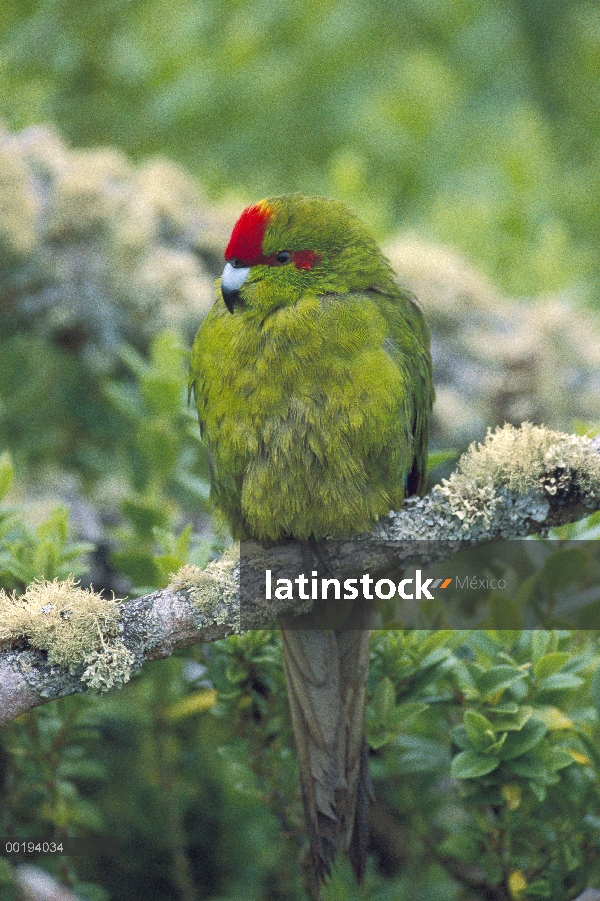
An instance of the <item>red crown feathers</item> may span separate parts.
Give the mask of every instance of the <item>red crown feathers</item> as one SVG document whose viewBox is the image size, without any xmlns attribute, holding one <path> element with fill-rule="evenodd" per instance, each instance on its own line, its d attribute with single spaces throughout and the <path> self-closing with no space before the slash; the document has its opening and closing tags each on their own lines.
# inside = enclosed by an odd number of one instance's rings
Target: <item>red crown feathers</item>
<svg viewBox="0 0 600 901">
<path fill-rule="evenodd" d="M 272 215 L 272 208 L 264 201 L 263 201 L 245 209 L 240 216 L 234 226 L 229 242 L 225 251 L 225 257 L 227 261 L 235 259 L 247 266 L 251 266 L 268 262 L 262 251 L 262 243 L 268 222 Z"/>
<path fill-rule="evenodd" d="M 272 254 L 268 257 L 263 254 L 262 244 L 268 223 L 273 214 L 273 210 L 265 200 L 247 208 L 243 211 L 235 224 L 224 255 L 227 261 L 236 260 L 245 266 L 264 265 L 276 265 L 276 254 Z M 310 269 L 322 258 L 320 254 L 310 250 L 293 251 L 292 259 L 297 269 Z"/>
</svg>

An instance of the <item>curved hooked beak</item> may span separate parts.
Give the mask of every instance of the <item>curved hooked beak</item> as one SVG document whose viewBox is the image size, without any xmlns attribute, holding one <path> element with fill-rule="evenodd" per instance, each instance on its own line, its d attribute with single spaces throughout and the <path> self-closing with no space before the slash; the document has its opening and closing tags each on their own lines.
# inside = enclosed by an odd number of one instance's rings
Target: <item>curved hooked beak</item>
<svg viewBox="0 0 600 901">
<path fill-rule="evenodd" d="M 221 290 L 224 301 L 230 313 L 233 313 L 235 304 L 240 302 L 240 298 L 239 289 L 246 279 L 250 271 L 250 267 L 235 267 L 231 263 L 227 262 L 224 268 L 221 281 Z"/>
</svg>

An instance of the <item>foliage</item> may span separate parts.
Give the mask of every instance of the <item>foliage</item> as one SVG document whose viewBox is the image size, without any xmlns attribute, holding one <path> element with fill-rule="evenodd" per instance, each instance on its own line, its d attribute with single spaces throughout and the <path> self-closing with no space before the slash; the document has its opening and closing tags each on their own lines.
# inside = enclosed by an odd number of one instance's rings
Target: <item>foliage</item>
<svg viewBox="0 0 600 901">
<path fill-rule="evenodd" d="M 117 152 L 110 150 L 86 153 L 69 150 L 51 128 L 40 128 L 14 136 L 0 128 L 0 206 L 3 211 L 0 239 L 0 357 L 0 422 L 5 442 L 17 460 L 35 468 L 50 464 L 77 471 L 88 483 L 111 468 L 111 437 L 120 434 L 122 424 L 103 394 L 105 380 L 125 377 L 125 367 L 118 353 L 125 342 L 146 353 L 151 339 L 163 328 L 177 329 L 190 340 L 213 299 L 213 280 L 226 236 L 217 213 L 207 210 L 192 181 L 178 166 L 156 159 L 136 169 Z"/>
<path fill-rule="evenodd" d="M 76 151 L 67 147 L 59 134 L 50 127 L 37 127 L 14 135 L 0 127 L 0 204 L 3 214 L 0 235 L 1 284 L 4 295 L 0 315 L 3 331 L 12 332 L 18 327 L 55 339 L 58 345 L 85 357 L 91 369 L 107 369 L 119 343 L 132 341 L 143 347 L 158 329 L 166 327 L 191 330 L 211 304 L 214 264 L 226 235 L 219 214 L 208 211 L 195 183 L 182 169 L 163 159 L 153 159 L 136 168 L 117 150 Z"/>
<path fill-rule="evenodd" d="M 201 449 L 197 419 L 183 405 L 183 396 L 187 391 L 187 356 L 176 334 L 171 332 L 158 333 L 151 343 L 147 361 L 131 347 L 124 347 L 121 352 L 124 361 L 135 377 L 135 382 L 109 381 L 104 386 L 106 397 L 120 415 L 126 437 L 124 445 L 119 448 L 121 469 L 126 480 L 120 504 L 121 519 L 113 534 L 116 546 L 111 558 L 114 566 L 131 581 L 138 593 L 167 585 L 170 575 L 186 563 L 207 563 L 212 543 L 192 535 L 192 523 L 178 529 L 183 511 L 200 523 L 202 515 L 207 513 L 208 488 L 205 457 Z"/>
<path fill-rule="evenodd" d="M 384 798 L 394 797 L 401 810 L 410 811 L 409 827 L 418 833 L 423 844 L 450 874 L 476 897 L 571 898 L 599 878 L 596 866 L 599 837 L 597 821 L 600 800 L 597 790 L 598 757 L 595 746 L 598 729 L 597 699 L 598 643 L 594 633 L 486 632 L 444 634 L 390 633 L 375 638 L 371 680 L 374 685 L 369 716 L 376 714 L 387 730 L 383 760 L 375 760 L 374 772 L 385 781 Z M 421 801 L 424 789 L 431 797 Z"/>
<path fill-rule="evenodd" d="M 1 832 L 25 837 L 47 834 L 117 836 L 122 852 L 107 863 L 92 858 L 47 865 L 88 901 L 129 901 L 201 892 L 199 897 L 303 899 L 308 862 L 278 638 L 275 632 L 255 632 L 176 655 L 102 700 L 77 696 L 30 713 L 5 729 L 0 750 L 0 780 L 4 788 Z M 371 860 L 363 895 L 373 899 L 448 898 L 569 898 L 600 878 L 595 862 L 600 838 L 600 801 L 595 785 L 600 774 L 598 704 L 600 649 L 595 633 L 505 631 L 476 632 L 383 632 L 374 636 L 366 718 L 376 799 L 373 811 Z M 112 567 L 139 592 L 165 583 L 170 568 L 207 560 L 214 538 L 191 538 L 206 500 L 206 473 L 193 416 L 181 404 L 187 377 L 185 355 L 176 335 L 166 332 L 152 342 L 147 360 L 129 346 L 120 353 L 130 373 L 103 379 L 103 396 L 117 417 L 124 439 L 116 448 L 112 490 L 108 479 L 91 488 L 118 512 L 112 528 Z M 23 588 L 19 576 L 53 577 L 67 569 L 83 570 L 86 545 L 70 540 L 65 512 L 51 514 L 36 530 L 24 525 L 23 510 L 2 508 L 2 572 L 7 588 Z M 559 550 L 541 566 L 539 580 L 570 590 L 569 573 L 583 574 L 581 560 L 569 568 Z M 323 898 L 357 898 L 351 877 L 342 866 L 334 871 Z M 0 466 L 0 484 L 7 499 L 14 474 L 6 453 Z M 590 519 L 585 533 L 581 526 L 564 529 L 564 537 L 592 537 L 597 524 Z M 0 884 L 0 899 L 11 901 L 9 883 Z M 185 526 L 186 511 L 196 511 L 196 519 Z"/>
<path fill-rule="evenodd" d="M 59 122 L 76 146 L 115 144 L 138 157 L 161 152 L 192 169 L 215 195 L 242 194 L 249 200 L 297 189 L 334 195 L 352 202 L 383 234 L 405 221 L 465 250 L 509 291 L 522 294 L 575 286 L 596 292 L 600 270 L 595 249 L 600 231 L 598 192 L 598 8 L 585 0 L 538 5 L 520 1 L 448 0 L 387 4 L 379 0 L 346 0 L 339 4 L 303 1 L 291 5 L 184 0 L 172 4 L 167 17 L 159 0 L 135 0 L 126 4 L 103 0 L 91 6 L 83 0 L 7 0 L 2 10 L 2 114 L 13 128 L 48 120 Z"/>
<path fill-rule="evenodd" d="M 9 456 L 0 457 L 0 587 L 20 592 L 34 579 L 90 574 L 93 583 L 135 593 L 165 584 L 171 569 L 205 562 L 216 544 L 206 515 L 207 465 L 192 417 L 181 411 L 186 379 L 185 353 L 166 325 L 192 330 L 210 301 L 219 250 L 197 237 L 222 227 L 213 218 L 204 230 L 187 198 L 193 187 L 172 164 L 129 165 L 121 154 L 92 150 L 110 143 L 137 160 L 160 152 L 186 166 L 214 198 L 254 199 L 298 188 L 346 199 L 382 238 L 401 225 L 454 245 L 480 264 L 505 291 L 520 295 L 564 290 L 595 302 L 600 284 L 598 138 L 600 12 L 586 0 L 542 4 L 493 0 L 345 0 L 337 4 L 175 0 L 166 16 L 160 0 L 5 0 L 0 11 L 0 114 L 14 130 L 53 121 L 80 152 L 68 150 L 50 129 L 1 136 L 0 256 L 2 260 L 0 430 L 20 476 L 15 482 Z M 571 899 L 586 885 L 599 883 L 599 644 L 594 632 L 523 632 L 504 609 L 497 624 L 517 628 L 473 633 L 388 632 L 374 636 L 367 719 L 375 793 L 370 867 L 362 895 L 374 900 Z M 116 858 L 43 862 L 88 901 L 189 898 L 305 899 L 300 876 L 307 862 L 277 635 L 267 631 L 216 643 L 155 664 L 121 691 L 98 699 L 76 696 L 31 712 L 4 730 L 0 739 L 0 833 L 34 837 L 47 832 L 117 836 L 123 852 Z M 495 405 L 476 410 L 481 437 L 492 416 L 517 421 L 536 381 L 535 419 L 594 415 L 586 405 L 596 389 L 592 329 L 549 302 L 532 312 L 498 302 L 492 292 L 454 342 L 440 329 L 436 365 L 456 372 L 439 395 L 446 416 L 458 424 L 443 440 L 457 446 L 473 437 L 474 398 L 485 381 Z M 75 500 L 91 507 L 95 525 L 74 541 L 59 488 L 64 471 L 74 474 Z M 347 871 L 338 867 L 323 894 L 330 901 L 360 897 Z M 461 273 L 455 293 L 440 292 L 440 317 L 462 310 L 466 287 Z M 52 506 L 33 524 L 31 484 L 52 487 Z M 599 515 L 560 532 L 563 537 L 599 537 Z M 0 859 L 0 899 L 14 901 L 8 868 Z M 462 381 L 472 386 L 456 405 L 450 389 Z M 564 558 L 538 578 L 565 576 Z M 529 334 L 549 336 L 532 350 Z M 506 331 L 519 315 L 522 328 Z"/>
<path fill-rule="evenodd" d="M 65 580 L 69 575 L 78 575 L 87 571 L 87 564 L 83 556 L 94 548 L 90 543 L 72 540 L 69 535 L 68 510 L 64 507 L 55 507 L 47 518 L 34 529 L 27 525 L 22 514 L 11 508 L 0 506 L 0 590 L 23 592 L 28 585 L 38 578 Z M 10 456 L 6 451 L 0 455 L 0 505 L 5 500 L 14 478 L 14 471 Z"/>
<path fill-rule="evenodd" d="M 150 341 L 165 326 L 178 330 L 187 346 L 214 298 L 213 278 L 220 273 L 223 251 L 239 202 L 227 214 L 208 206 L 190 177 L 180 167 L 159 158 L 134 167 L 117 149 L 72 150 L 53 127 L 38 127 L 14 134 L 0 128 L 0 207 L 3 211 L 0 239 L 0 357 L 0 425 L 5 443 L 19 466 L 33 469 L 36 482 L 41 468 L 59 467 L 83 480 L 84 491 L 114 468 L 114 448 L 125 440 L 123 419 L 107 399 L 105 382 L 127 379 L 128 370 L 119 350 L 125 341 L 145 356 Z M 432 416 L 432 446 L 462 446 L 485 436 L 486 427 L 527 420 L 570 431 L 573 421 L 600 417 L 597 374 L 600 363 L 600 340 L 594 317 L 566 296 L 537 297 L 535 302 L 505 298 L 455 251 L 404 233 L 385 247 L 401 282 L 411 288 L 422 302 L 432 334 L 437 400 Z M 375 224 L 366 210 L 365 223 Z"/>
<path fill-rule="evenodd" d="M 196 418 L 184 407 L 187 388 L 187 358 L 176 333 L 164 331 L 154 337 L 145 360 L 133 347 L 123 345 L 119 354 L 132 375 L 104 375 L 95 388 L 98 433 L 91 432 L 93 456 L 83 468 L 83 486 L 77 493 L 82 501 L 83 490 L 104 520 L 104 541 L 108 542 L 109 568 L 98 571 L 96 581 L 102 587 L 143 591 L 146 586 L 166 586 L 170 574 L 187 562 L 206 563 L 214 541 L 206 521 L 208 492 L 206 460 L 200 441 Z M 24 513 L 19 517 L 7 510 L 0 514 L 0 587 L 22 590 L 36 578 L 65 578 L 69 573 L 82 574 L 88 568 L 77 559 L 94 548 L 91 543 L 68 541 L 67 508 L 54 505 L 46 520 L 33 530 L 24 526 Z M 9 455 L 5 453 L 0 462 L 0 489 L 5 496 L 14 478 Z M 60 409 L 51 407 L 51 417 L 56 428 L 65 428 Z M 39 342 L 39 360 L 55 353 L 51 344 Z M 194 525 L 207 532 L 202 540 L 194 534 Z M 38 431 L 34 439 L 38 447 L 43 443 Z M 60 484 L 60 476 L 54 470 L 54 481 Z"/>
<path fill-rule="evenodd" d="M 563 901 L 599 879 L 600 814 L 598 741 L 600 730 L 600 644 L 594 632 L 489 630 L 477 632 L 379 632 L 373 639 L 366 720 L 375 790 L 372 857 L 363 897 L 411 899 L 417 889 L 426 898 L 527 898 Z M 308 866 L 278 638 L 275 632 L 254 632 L 176 655 L 100 702 L 74 697 L 24 716 L 6 731 L 0 761 L 7 792 L 1 831 L 25 837 L 50 830 L 57 834 L 104 834 L 118 837 L 122 853 L 108 864 L 74 860 L 61 874 L 87 899 L 103 898 L 99 885 L 116 901 L 143 898 L 151 880 L 159 880 L 163 893 L 201 890 L 201 896 L 297 899 L 306 897 L 298 877 Z M 338 901 L 357 897 L 349 872 L 335 870 L 323 896 Z"/>
</svg>

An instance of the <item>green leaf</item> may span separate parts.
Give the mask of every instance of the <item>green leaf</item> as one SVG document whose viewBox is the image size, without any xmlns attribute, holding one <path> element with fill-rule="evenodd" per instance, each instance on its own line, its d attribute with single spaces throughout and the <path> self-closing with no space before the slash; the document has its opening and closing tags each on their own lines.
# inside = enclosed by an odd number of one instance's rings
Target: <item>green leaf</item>
<svg viewBox="0 0 600 901">
<path fill-rule="evenodd" d="M 168 514 L 159 504 L 155 498 L 145 495 L 137 494 L 139 495 L 131 494 L 122 502 L 122 508 L 124 516 L 131 521 L 134 526 L 139 533 L 144 536 L 151 536 L 154 527 L 166 527 L 168 520 Z"/>
<path fill-rule="evenodd" d="M 510 761 L 505 764 L 506 769 L 509 773 L 526 778 L 533 779 L 544 780 L 548 775 L 548 770 L 544 764 L 539 758 L 532 755 L 523 755 L 523 756 Z"/>
<path fill-rule="evenodd" d="M 13 868 L 12 863 L 8 860 L 4 858 L 0 858 L 0 886 L 11 885 L 13 884 Z"/>
<path fill-rule="evenodd" d="M 551 639 L 551 633 L 545 630 L 534 630 L 531 634 L 532 657 L 534 662 L 546 653 Z"/>
<path fill-rule="evenodd" d="M 517 702 L 502 702 L 487 709 L 489 714 L 494 713 L 501 715 L 513 716 L 518 713 L 522 708 Z"/>
<path fill-rule="evenodd" d="M 447 836 L 438 847 L 439 853 L 445 857 L 453 857 L 466 863 L 475 864 L 479 862 L 481 854 L 481 843 L 473 836 L 467 835 L 462 832 L 454 832 Z"/>
<path fill-rule="evenodd" d="M 549 769 L 556 771 L 571 765 L 575 762 L 571 752 L 564 748 L 558 747 L 554 747 L 549 750 L 546 756 L 545 761 Z"/>
<path fill-rule="evenodd" d="M 423 712 L 428 709 L 428 704 L 421 702 L 406 702 L 396 706 L 391 712 L 388 718 L 388 722 L 390 722 L 396 727 L 405 726 Z"/>
<path fill-rule="evenodd" d="M 475 677 L 475 684 L 483 699 L 489 698 L 519 681 L 525 679 L 527 674 L 515 666 L 507 665 L 500 665 L 493 667 Z"/>
<path fill-rule="evenodd" d="M 566 652 L 553 652 L 540 657 L 534 665 L 533 672 L 537 679 L 542 679 L 551 675 L 557 672 L 568 662 L 572 655 Z"/>
<path fill-rule="evenodd" d="M 403 773 L 422 772 L 430 772 L 447 773 L 449 758 L 447 747 L 441 742 L 412 735 L 401 734 L 397 739 L 396 744 L 400 751 L 398 763 L 398 771 Z"/>
<path fill-rule="evenodd" d="M 548 730 L 547 726 L 539 720 L 532 718 L 523 726 L 522 731 L 509 733 L 501 754 L 503 760 L 510 760 L 525 754 L 538 744 L 544 737 Z"/>
<path fill-rule="evenodd" d="M 384 677 L 378 684 L 374 692 L 369 706 L 375 719 L 380 722 L 384 722 L 387 717 L 394 708 L 396 703 L 394 686 L 389 678 Z"/>
<path fill-rule="evenodd" d="M 556 673 L 541 680 L 538 685 L 539 691 L 550 691 L 565 690 L 578 688 L 585 683 L 582 678 L 571 673 Z"/>
<path fill-rule="evenodd" d="M 491 723 L 486 717 L 474 710 L 466 710 L 463 720 L 466 732 L 469 739 L 474 746 L 481 749 L 490 745 L 494 740 L 494 728 Z"/>
<path fill-rule="evenodd" d="M 498 754 L 505 743 L 507 738 L 507 733 L 502 733 L 499 739 L 488 746 L 484 748 L 486 754 Z"/>
<path fill-rule="evenodd" d="M 545 799 L 547 795 L 547 790 L 545 782 L 539 782 L 535 780 L 531 780 L 529 783 L 529 787 L 531 791 L 539 802 L 542 803 Z"/>
<path fill-rule="evenodd" d="M 422 660 L 419 668 L 421 671 L 436 666 L 447 659 L 451 656 L 451 652 L 448 648 L 441 646 L 443 647 L 438 647 L 425 656 Z"/>
<path fill-rule="evenodd" d="M 535 597 L 539 589 L 539 575 L 537 572 L 520 583 L 515 595 L 515 599 L 520 609 L 528 605 Z"/>
<path fill-rule="evenodd" d="M 367 724 L 365 728 L 365 733 L 368 744 L 373 750 L 378 750 L 391 742 L 395 736 L 394 733 L 382 728 L 370 727 Z"/>
<path fill-rule="evenodd" d="M 379 682 L 370 702 L 367 707 L 365 718 L 365 726 L 367 741 L 373 749 L 380 748 L 395 738 L 402 727 L 406 725 L 420 713 L 427 708 L 427 704 L 420 702 L 409 702 L 398 705 L 395 702 L 395 691 L 390 679 L 384 678 Z"/>
<path fill-rule="evenodd" d="M 464 661 L 456 657 L 451 660 L 451 669 L 459 689 L 466 697 L 471 698 L 476 697 L 478 693 L 475 686 L 475 681 L 470 669 Z"/>
<path fill-rule="evenodd" d="M 491 756 L 485 756 L 472 750 L 461 751 L 457 756 L 453 758 L 451 765 L 451 775 L 455 778 L 460 779 L 477 778 L 485 775 L 493 771 L 499 766 L 500 762 L 499 758 Z"/>
<path fill-rule="evenodd" d="M 496 731 L 520 731 L 533 714 L 533 708 L 526 705 L 517 708 L 514 713 L 502 715 L 494 718 L 493 724 Z"/>
<path fill-rule="evenodd" d="M 562 849 L 566 867 L 568 872 L 573 872 L 581 865 L 582 859 L 582 851 L 570 841 L 566 841 L 563 845 Z"/>
<path fill-rule="evenodd" d="M 29 567 L 23 564 L 12 555 L 8 556 L 3 555 L 0 559 L 0 569 L 10 574 L 16 579 L 21 582 L 26 586 L 35 578 L 35 572 Z"/>
<path fill-rule="evenodd" d="M 464 725 L 458 725 L 451 730 L 450 736 L 453 743 L 462 750 L 472 749 L 472 744 L 468 736 Z"/>
<path fill-rule="evenodd" d="M 425 636 L 423 640 L 420 644 L 420 651 L 425 656 L 439 647 L 444 646 L 456 636 L 456 632 L 452 630 L 436 630 L 429 633 L 420 633 Z"/>
<path fill-rule="evenodd" d="M 544 879 L 537 879 L 529 883 L 525 889 L 521 893 L 519 897 L 537 899 L 548 899 L 552 897 L 552 889 L 550 883 Z"/>
<path fill-rule="evenodd" d="M 192 533 L 192 524 L 187 525 L 176 539 L 175 546 L 175 552 L 180 559 L 184 562 L 187 560 L 190 549 L 190 540 Z"/>
<path fill-rule="evenodd" d="M 35 550 L 32 563 L 33 575 L 34 578 L 40 578 L 55 579 L 60 559 L 60 553 L 59 548 L 47 542 L 38 545 Z"/>
<path fill-rule="evenodd" d="M 587 604 L 577 610 L 576 618 L 574 624 L 578 630 L 596 630 L 600 621 L 600 598 Z"/>
<path fill-rule="evenodd" d="M 183 564 L 182 560 L 179 556 L 171 554 L 156 556 L 155 561 L 160 573 L 165 581 L 169 579 L 172 575 L 178 571 Z"/>
<path fill-rule="evenodd" d="M 536 718 L 543 722 L 547 725 L 549 730 L 554 731 L 572 728 L 573 724 L 572 720 L 563 713 L 559 708 L 549 706 L 547 707 L 537 707 L 535 714 Z"/>
</svg>

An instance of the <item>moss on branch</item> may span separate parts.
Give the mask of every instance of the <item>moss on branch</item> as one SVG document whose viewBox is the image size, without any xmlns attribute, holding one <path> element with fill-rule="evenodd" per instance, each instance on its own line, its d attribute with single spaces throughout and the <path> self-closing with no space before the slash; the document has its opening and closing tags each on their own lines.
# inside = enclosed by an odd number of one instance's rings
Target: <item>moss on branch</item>
<svg viewBox="0 0 600 901">
<path fill-rule="evenodd" d="M 240 631 L 239 588 L 239 547 L 236 543 L 221 559 L 210 563 L 204 571 L 195 566 L 185 566 L 174 575 L 168 588 L 119 606 L 117 602 L 82 588 L 72 580 L 34 583 L 21 598 L 0 593 L 0 643 L 16 650 L 24 645 L 46 652 L 47 662 L 79 677 L 83 686 L 106 690 L 126 682 L 133 667 L 171 653 L 173 649 Z M 427 540 L 441 542 L 485 543 L 498 538 L 514 538 L 548 530 L 551 526 L 576 520 L 600 508 L 600 456 L 598 439 L 569 435 L 526 423 L 519 429 L 509 426 L 489 432 L 485 442 L 470 447 L 451 477 L 422 498 L 410 499 L 402 510 L 380 520 L 370 537 L 394 541 Z M 37 703 L 51 699 L 41 694 L 32 674 L 25 675 L 21 667 L 21 674 L 38 695 Z M 265 625 L 278 610 L 264 609 Z M 18 703 L 35 706 L 27 697 Z M 15 709 L 7 698 L 6 711 Z M 61 687 L 64 694 L 78 689 Z M 0 721 L 3 698 L 0 690 Z M 22 688 L 12 690 L 15 697 Z"/>
<path fill-rule="evenodd" d="M 82 667 L 81 681 L 89 687 L 106 691 L 129 680 L 133 656 L 119 639 L 119 609 L 116 601 L 80 587 L 70 576 L 66 581 L 44 581 L 32 583 L 21 597 L 0 590 L 0 643 L 12 646 L 24 640 L 29 646 L 47 652 L 48 664 L 61 666 L 73 673 Z"/>
</svg>

